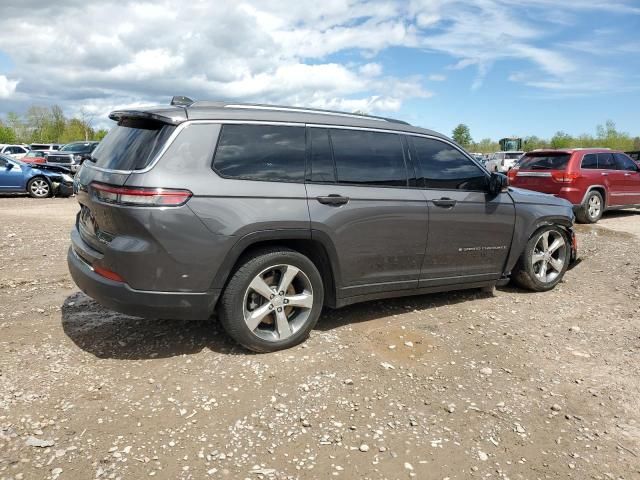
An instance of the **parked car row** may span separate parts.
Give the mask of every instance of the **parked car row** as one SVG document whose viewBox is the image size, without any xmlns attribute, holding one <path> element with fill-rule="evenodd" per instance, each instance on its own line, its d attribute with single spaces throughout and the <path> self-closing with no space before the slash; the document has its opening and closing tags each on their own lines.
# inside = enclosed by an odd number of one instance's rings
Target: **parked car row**
<svg viewBox="0 0 640 480">
<path fill-rule="evenodd" d="M 66 167 L 73 173 L 77 172 L 81 164 L 88 158 L 99 143 L 96 141 L 76 141 L 64 145 L 58 144 L 44 144 L 18 145 L 0 144 L 0 154 L 32 164 L 47 164 Z"/>
</svg>

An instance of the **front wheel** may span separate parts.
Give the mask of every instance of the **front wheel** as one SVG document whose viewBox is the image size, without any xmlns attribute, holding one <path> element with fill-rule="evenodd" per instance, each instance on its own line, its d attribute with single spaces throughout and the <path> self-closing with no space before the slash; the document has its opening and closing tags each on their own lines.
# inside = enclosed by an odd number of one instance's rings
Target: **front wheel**
<svg viewBox="0 0 640 480">
<path fill-rule="evenodd" d="M 226 332 L 235 340 L 248 349 L 257 352 L 269 352 L 289 348 L 298 344 L 305 340 L 317 322 L 323 305 L 324 295 L 323 282 L 316 266 L 305 256 L 295 251 L 284 248 L 270 248 L 257 251 L 245 258 L 233 274 L 226 287 L 219 306 L 220 320 Z"/>
<path fill-rule="evenodd" d="M 34 198 L 45 198 L 51 196 L 51 187 L 49 183 L 45 179 L 40 177 L 32 178 L 28 183 L 27 190 L 30 196 Z"/>
<path fill-rule="evenodd" d="M 571 254 L 571 250 L 567 234 L 561 227 L 552 225 L 541 228 L 528 241 L 524 251 L 517 264 L 513 278 L 516 284 L 530 290 L 539 292 L 551 290 L 561 281 L 569 265 Z"/>
</svg>

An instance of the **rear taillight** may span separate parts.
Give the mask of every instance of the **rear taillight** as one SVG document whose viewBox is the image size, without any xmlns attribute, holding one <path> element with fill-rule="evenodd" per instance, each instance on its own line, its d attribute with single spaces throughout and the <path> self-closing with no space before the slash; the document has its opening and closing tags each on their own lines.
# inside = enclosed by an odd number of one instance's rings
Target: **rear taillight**
<svg viewBox="0 0 640 480">
<path fill-rule="evenodd" d="M 553 180 L 559 183 L 571 183 L 578 178 L 579 174 L 574 172 L 575 173 L 569 173 L 562 171 L 555 171 L 550 173 Z"/>
<path fill-rule="evenodd" d="M 518 167 L 513 167 L 507 172 L 507 176 L 510 184 L 511 183 L 515 180 L 519 169 L 518 168 Z"/>
<path fill-rule="evenodd" d="M 131 187 L 122 187 L 114 186 L 98 183 L 91 183 L 90 190 L 95 198 L 101 202 L 121 205 L 138 206 L 180 206 L 187 202 L 193 193 L 187 190 L 155 188 Z"/>
</svg>

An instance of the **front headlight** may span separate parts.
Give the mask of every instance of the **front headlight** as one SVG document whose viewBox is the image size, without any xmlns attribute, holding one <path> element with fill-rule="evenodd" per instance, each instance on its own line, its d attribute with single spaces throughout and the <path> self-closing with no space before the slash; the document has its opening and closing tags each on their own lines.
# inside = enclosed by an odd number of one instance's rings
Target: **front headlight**
<svg viewBox="0 0 640 480">
<path fill-rule="evenodd" d="M 74 158 L 75 161 L 80 162 L 82 160 L 82 156 L 80 155 L 75 155 Z"/>
<path fill-rule="evenodd" d="M 66 174 L 62 174 L 61 176 L 64 181 L 66 182 L 73 183 L 74 179 L 70 175 Z"/>
</svg>

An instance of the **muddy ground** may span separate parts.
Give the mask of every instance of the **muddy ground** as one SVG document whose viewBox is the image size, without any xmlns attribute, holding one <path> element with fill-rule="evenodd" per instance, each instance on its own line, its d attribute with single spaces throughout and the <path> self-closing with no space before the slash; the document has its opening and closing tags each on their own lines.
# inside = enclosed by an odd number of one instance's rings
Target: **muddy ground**
<svg viewBox="0 0 640 480">
<path fill-rule="evenodd" d="M 472 291 L 372 302 L 325 313 L 305 345 L 274 354 L 249 354 L 229 341 L 214 322 L 143 321 L 107 311 L 76 290 L 66 269 L 66 248 L 77 205 L 74 199 L 35 200 L 19 197 L 0 197 L 0 479 L 275 478 L 563 479 L 640 478 L 640 235 L 640 212 L 609 214 L 599 225 L 578 227 L 581 261 L 553 292 L 534 294 L 506 287 L 493 295 Z"/>
</svg>

